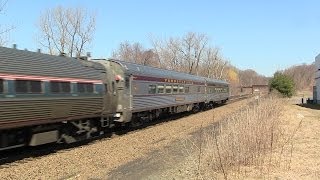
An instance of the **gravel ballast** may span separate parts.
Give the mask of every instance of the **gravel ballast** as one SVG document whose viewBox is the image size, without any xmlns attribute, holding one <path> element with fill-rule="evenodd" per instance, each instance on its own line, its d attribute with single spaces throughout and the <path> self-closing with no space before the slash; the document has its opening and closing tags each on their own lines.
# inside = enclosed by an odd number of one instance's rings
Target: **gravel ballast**
<svg viewBox="0 0 320 180">
<path fill-rule="evenodd" d="M 146 154 L 156 150 L 160 150 L 168 145 L 175 140 L 183 138 L 189 134 L 198 130 L 199 128 L 207 126 L 213 122 L 218 120 L 232 112 L 236 111 L 247 104 L 249 100 L 243 100 L 225 105 L 208 111 L 202 112 L 185 117 L 176 120 L 163 123 L 116 137 L 97 140 L 85 145 L 74 148 L 62 150 L 51 154 L 33 158 L 29 158 L 17 161 L 10 164 L 0 165 L 0 179 L 70 179 L 107 178 L 108 173 L 120 166 L 136 159 L 144 157 Z"/>
</svg>

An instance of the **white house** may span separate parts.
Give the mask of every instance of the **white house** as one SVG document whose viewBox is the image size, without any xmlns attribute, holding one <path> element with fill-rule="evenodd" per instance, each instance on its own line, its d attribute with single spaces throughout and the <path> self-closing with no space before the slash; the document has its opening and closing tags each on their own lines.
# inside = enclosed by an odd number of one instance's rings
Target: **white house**
<svg viewBox="0 0 320 180">
<path fill-rule="evenodd" d="M 315 57 L 315 65 L 316 69 L 315 82 L 316 82 L 313 92 L 313 99 L 315 103 L 320 104 L 320 54 Z"/>
</svg>

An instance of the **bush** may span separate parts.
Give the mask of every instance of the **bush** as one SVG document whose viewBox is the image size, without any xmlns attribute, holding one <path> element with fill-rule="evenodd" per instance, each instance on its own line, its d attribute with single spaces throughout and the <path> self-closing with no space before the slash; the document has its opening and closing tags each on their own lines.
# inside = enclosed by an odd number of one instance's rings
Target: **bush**
<svg viewBox="0 0 320 180">
<path fill-rule="evenodd" d="M 294 91 L 294 81 L 288 76 L 278 72 L 276 73 L 275 73 L 273 78 L 270 81 L 270 85 L 271 91 L 276 90 L 286 97 L 291 97 L 293 95 Z"/>
<path fill-rule="evenodd" d="M 215 123 L 212 128 L 202 129 L 199 132 L 199 138 L 191 142 L 190 147 L 185 144 L 184 150 L 189 151 L 193 149 L 194 154 L 188 154 L 194 170 L 194 174 L 199 177 L 193 179 L 246 179 L 247 172 L 261 173 L 256 175 L 260 176 L 269 175 L 272 167 L 280 168 L 285 167 L 290 158 L 287 152 L 292 152 L 289 145 L 289 140 L 282 126 L 280 117 L 285 105 L 281 99 L 263 98 L 237 112 L 230 114 L 223 119 L 218 121 L 213 120 Z M 257 179 L 267 179 L 265 177 Z"/>
</svg>

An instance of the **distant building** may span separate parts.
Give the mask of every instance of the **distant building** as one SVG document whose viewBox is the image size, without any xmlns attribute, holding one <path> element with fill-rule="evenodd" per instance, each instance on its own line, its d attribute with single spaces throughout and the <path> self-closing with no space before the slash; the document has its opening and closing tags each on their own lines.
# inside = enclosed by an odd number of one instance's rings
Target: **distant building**
<svg viewBox="0 0 320 180">
<path fill-rule="evenodd" d="M 268 94 L 269 92 L 269 88 L 270 90 L 269 85 L 252 85 L 252 93 L 255 94 Z"/>
<path fill-rule="evenodd" d="M 315 85 L 313 89 L 313 97 L 314 103 L 320 104 L 320 54 L 316 56 L 315 59 L 316 74 L 315 77 Z"/>
<path fill-rule="evenodd" d="M 259 85 L 255 84 L 251 86 L 241 86 L 240 89 L 241 93 L 239 94 L 260 94 L 260 95 L 264 94 L 268 94 L 269 92 L 269 85 Z"/>
</svg>

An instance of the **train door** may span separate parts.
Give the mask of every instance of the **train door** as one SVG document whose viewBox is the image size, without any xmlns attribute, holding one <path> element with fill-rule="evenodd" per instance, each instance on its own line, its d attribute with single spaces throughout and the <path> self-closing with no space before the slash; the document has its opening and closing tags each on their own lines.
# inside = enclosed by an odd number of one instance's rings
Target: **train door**
<svg viewBox="0 0 320 180">
<path fill-rule="evenodd" d="M 123 122 L 127 122 L 131 121 L 132 113 L 132 98 L 133 100 L 132 91 L 132 79 L 133 79 L 131 74 L 124 74 L 124 88 L 122 100 L 121 105 L 122 103 L 123 121 Z"/>
<path fill-rule="evenodd" d="M 128 100 L 127 109 L 131 110 L 132 108 L 132 102 L 133 98 L 132 93 L 132 82 L 133 78 L 132 75 L 126 75 L 125 80 L 126 97 Z"/>
<path fill-rule="evenodd" d="M 104 82 L 105 89 L 104 96 L 104 100 L 103 114 L 109 116 L 113 116 L 113 115 L 116 111 L 117 98 L 117 94 L 116 90 L 115 81 L 111 81 L 109 80 Z"/>
</svg>

